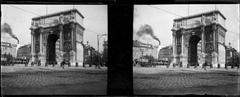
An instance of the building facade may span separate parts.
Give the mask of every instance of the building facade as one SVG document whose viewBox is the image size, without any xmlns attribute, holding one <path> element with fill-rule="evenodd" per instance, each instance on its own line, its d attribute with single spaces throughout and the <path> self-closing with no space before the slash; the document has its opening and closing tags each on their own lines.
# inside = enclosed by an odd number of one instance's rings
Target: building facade
<svg viewBox="0 0 240 97">
<path fill-rule="evenodd" d="M 30 59 L 31 59 L 31 44 L 26 44 L 28 45 L 24 45 L 18 48 L 17 53 L 17 58 Z"/>
<path fill-rule="evenodd" d="M 174 22 L 172 30 L 173 42 L 173 60 L 172 65 L 173 63 L 177 64 L 182 63 L 184 67 L 191 66 L 195 66 L 199 65 L 201 66 L 205 63 L 214 65 L 212 66 L 217 68 L 217 64 L 223 64 L 220 66 L 224 66 L 225 62 L 221 60 L 225 57 L 225 51 L 224 46 L 220 45 L 221 44 L 225 42 L 225 36 L 227 31 L 225 28 L 225 21 L 226 19 L 220 11 L 216 10 L 208 12 L 207 12 L 190 16 L 176 19 L 174 19 Z"/>
<path fill-rule="evenodd" d="M 73 66 L 75 66 L 75 64 L 82 65 L 84 57 L 83 58 L 84 53 L 83 49 L 84 49 L 82 44 L 83 40 L 83 32 L 85 29 L 83 26 L 83 20 L 84 16 L 76 9 L 72 9 L 70 10 L 64 11 L 37 17 L 33 18 L 32 19 L 32 24 L 30 29 L 31 31 L 31 53 L 32 57 L 31 62 L 39 62 L 39 60 L 41 64 L 47 64 L 56 63 L 60 64 L 62 62 L 68 62 Z"/>
<path fill-rule="evenodd" d="M 158 60 L 163 60 L 167 61 L 172 62 L 173 57 L 172 54 L 172 46 L 168 46 L 161 48 L 158 54 Z"/>
<path fill-rule="evenodd" d="M 108 62 L 108 41 L 104 41 L 103 45 L 103 49 L 102 60 L 103 64 L 106 66 Z"/>
<path fill-rule="evenodd" d="M 13 37 L 10 26 L 6 23 L 2 25 L 1 26 L 1 55 L 5 54 L 9 54 L 13 57 L 17 57 L 17 51 L 18 39 L 17 41 L 16 37 Z"/>
<path fill-rule="evenodd" d="M 9 54 L 13 57 L 17 57 L 17 44 L 13 44 L 8 42 L 1 42 L 1 55 L 5 54 Z"/>
<path fill-rule="evenodd" d="M 227 45 L 226 48 L 226 61 L 225 59 L 226 63 L 226 66 L 238 66 L 239 69 L 240 66 L 240 55 L 239 51 L 238 53 L 236 49 L 231 47 L 230 42 L 228 47 Z"/>
<path fill-rule="evenodd" d="M 153 56 L 154 59 L 157 59 L 158 55 L 158 51 L 157 48 L 159 47 L 153 46 L 153 45 L 140 42 L 141 41 L 134 40 L 133 43 L 133 59 L 139 59 L 144 56 Z"/>
<path fill-rule="evenodd" d="M 88 44 L 84 44 L 84 63 L 87 64 L 91 65 L 93 61 L 93 56 L 95 49 L 87 43 Z"/>
</svg>

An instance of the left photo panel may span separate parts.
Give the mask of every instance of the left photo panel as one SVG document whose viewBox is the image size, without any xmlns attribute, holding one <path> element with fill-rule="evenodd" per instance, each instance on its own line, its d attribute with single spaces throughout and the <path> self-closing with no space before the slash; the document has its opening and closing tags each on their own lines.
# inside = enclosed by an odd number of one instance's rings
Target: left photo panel
<svg viewBox="0 0 240 97">
<path fill-rule="evenodd" d="M 1 80 L 1 90 L 2 95 L 106 95 L 107 91 L 107 84 L 108 34 L 108 24 L 107 5 L 31 5 L 1 4 Z"/>
</svg>

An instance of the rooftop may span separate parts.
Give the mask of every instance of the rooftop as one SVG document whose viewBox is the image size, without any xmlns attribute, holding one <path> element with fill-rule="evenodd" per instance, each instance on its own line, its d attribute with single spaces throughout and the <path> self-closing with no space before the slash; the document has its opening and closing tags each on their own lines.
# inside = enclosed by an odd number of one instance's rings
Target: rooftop
<svg viewBox="0 0 240 97">
<path fill-rule="evenodd" d="M 32 18 L 32 20 L 37 20 L 38 19 L 50 17 L 55 16 L 62 14 L 65 14 L 71 12 L 76 12 L 83 18 L 85 17 L 76 9 L 69 9 L 71 10 L 67 10 L 59 12 L 49 14 L 45 15 Z"/>
<path fill-rule="evenodd" d="M 226 17 L 218 10 L 214 10 L 212 11 L 206 12 L 198 14 L 188 16 L 174 19 L 174 21 L 179 21 L 184 19 L 188 19 L 201 16 L 204 15 L 208 15 L 214 13 L 219 13 L 224 19 L 225 21 L 226 19 Z"/>
<path fill-rule="evenodd" d="M 149 48 L 153 48 L 153 45 L 141 42 L 137 40 L 133 40 L 133 47 L 138 47 Z"/>
<path fill-rule="evenodd" d="M 170 45 L 168 46 L 163 47 L 160 49 L 172 49 L 172 45 Z"/>
</svg>

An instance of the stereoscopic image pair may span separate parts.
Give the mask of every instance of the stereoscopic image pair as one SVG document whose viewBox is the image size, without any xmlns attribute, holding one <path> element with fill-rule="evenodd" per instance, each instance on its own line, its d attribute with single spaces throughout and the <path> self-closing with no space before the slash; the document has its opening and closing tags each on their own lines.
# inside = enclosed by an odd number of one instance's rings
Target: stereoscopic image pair
<svg viewBox="0 0 240 97">
<path fill-rule="evenodd" d="M 108 25 L 108 5 L 57 5 L 31 4 L 25 5 L 21 4 L 1 4 L 1 10 L 2 14 L 1 19 L 1 86 L 2 95 L 107 95 L 107 86 L 110 80 L 108 80 L 108 70 L 110 66 L 114 66 L 114 64 L 110 64 L 108 55 L 109 47 L 108 40 L 114 32 L 107 32 L 114 25 Z M 133 5 L 133 31 L 128 34 L 132 36 L 132 65 L 133 95 L 186 95 L 190 94 L 199 95 L 240 95 L 239 89 L 240 89 L 239 71 L 240 63 L 240 31 L 239 4 L 178 4 L 156 5 Z"/>
</svg>

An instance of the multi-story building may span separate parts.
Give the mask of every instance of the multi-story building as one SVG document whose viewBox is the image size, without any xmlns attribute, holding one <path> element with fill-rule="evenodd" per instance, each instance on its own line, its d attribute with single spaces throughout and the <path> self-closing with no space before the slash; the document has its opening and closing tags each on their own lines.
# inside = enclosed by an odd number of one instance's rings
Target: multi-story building
<svg viewBox="0 0 240 97">
<path fill-rule="evenodd" d="M 94 48 L 87 43 L 88 44 L 84 44 L 84 63 L 87 64 L 91 64 L 91 63 L 93 60 L 93 52 L 96 50 Z"/>
<path fill-rule="evenodd" d="M 108 61 L 108 42 L 106 41 L 104 41 L 103 46 L 104 49 L 103 50 L 102 61 L 104 65 L 107 65 Z"/>
<path fill-rule="evenodd" d="M 14 34 L 13 36 L 13 32 L 12 34 L 11 29 L 9 25 L 5 23 L 6 24 L 1 25 L 1 55 L 5 54 L 9 54 L 14 57 L 17 57 L 17 48 L 18 40 Z"/>
<path fill-rule="evenodd" d="M 17 52 L 17 56 L 18 58 L 29 59 L 31 58 L 31 44 L 26 44 L 28 45 L 24 45 L 18 48 Z"/>
<path fill-rule="evenodd" d="M 157 51 L 158 47 L 157 46 L 153 46 L 153 45 L 140 42 L 141 41 L 134 40 L 133 43 L 133 59 L 139 59 L 144 56 L 153 56 L 154 59 L 157 59 L 158 53 L 158 49 Z"/>
<path fill-rule="evenodd" d="M 167 46 L 162 48 L 161 48 L 158 54 L 158 60 L 162 60 L 169 61 L 171 62 L 173 58 L 172 53 L 173 53 L 172 46 Z"/>
<path fill-rule="evenodd" d="M 231 47 L 230 43 L 229 42 L 229 46 L 226 46 L 226 65 L 229 66 L 239 66 L 240 64 L 240 55 L 237 51 L 236 49 Z"/>
</svg>

